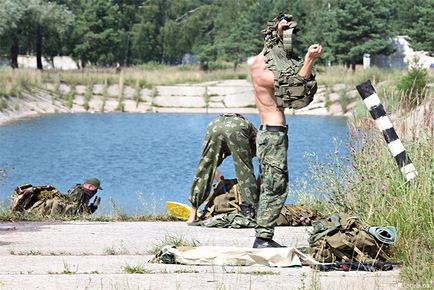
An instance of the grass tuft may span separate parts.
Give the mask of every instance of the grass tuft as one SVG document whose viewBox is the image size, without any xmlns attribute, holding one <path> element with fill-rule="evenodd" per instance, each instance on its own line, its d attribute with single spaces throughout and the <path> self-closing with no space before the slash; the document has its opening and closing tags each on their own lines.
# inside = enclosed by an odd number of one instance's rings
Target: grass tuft
<svg viewBox="0 0 434 290">
<path fill-rule="evenodd" d="M 137 264 L 139 265 L 133 265 L 135 266 L 130 265 L 126 265 L 126 266 L 122 268 L 123 272 L 129 274 L 152 274 L 152 271 L 148 269 L 147 269 L 141 264 Z"/>
<path fill-rule="evenodd" d="M 149 254 L 153 254 L 155 255 L 159 253 L 165 246 L 186 247 L 196 247 L 201 245 L 199 241 L 195 240 L 187 240 L 184 236 L 178 235 L 166 235 L 164 239 L 164 240 L 161 241 L 155 244 L 148 252 Z"/>
</svg>

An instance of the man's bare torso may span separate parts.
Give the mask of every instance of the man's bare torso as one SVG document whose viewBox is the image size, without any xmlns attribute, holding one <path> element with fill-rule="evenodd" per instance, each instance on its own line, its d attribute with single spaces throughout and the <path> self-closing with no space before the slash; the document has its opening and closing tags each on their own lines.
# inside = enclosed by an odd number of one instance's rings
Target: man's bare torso
<svg viewBox="0 0 434 290">
<path fill-rule="evenodd" d="M 255 60 L 252 66 L 252 79 L 256 95 L 256 103 L 259 113 L 261 124 L 272 125 L 278 125 L 282 126 L 286 124 L 285 118 L 283 110 L 278 110 L 276 105 L 276 101 L 274 95 L 274 74 L 266 67 L 265 58 L 262 51 L 260 54 L 256 56 Z"/>
</svg>

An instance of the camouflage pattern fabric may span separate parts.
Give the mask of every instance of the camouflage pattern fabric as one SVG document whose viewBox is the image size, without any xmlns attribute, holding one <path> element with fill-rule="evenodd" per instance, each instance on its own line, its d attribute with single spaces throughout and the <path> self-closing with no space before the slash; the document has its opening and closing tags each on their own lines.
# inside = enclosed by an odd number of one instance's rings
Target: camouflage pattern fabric
<svg viewBox="0 0 434 290">
<path fill-rule="evenodd" d="M 257 221 L 256 232 L 257 237 L 272 239 L 274 233 L 274 228 L 287 197 L 287 189 L 288 177 L 287 160 L 288 140 L 286 132 L 270 132 L 265 130 L 258 130 L 257 143 L 257 155 L 260 162 L 261 191 L 257 212 L 256 223 Z"/>
<path fill-rule="evenodd" d="M 236 179 L 223 179 L 213 185 L 214 191 L 208 200 L 199 220 L 192 225 L 208 227 L 227 228 L 252 228 L 256 226 L 256 222 L 253 218 L 249 218 L 243 211 L 243 204 L 239 192 L 239 187 Z M 297 205 L 285 204 L 282 209 L 277 220 L 276 226 L 310 226 L 311 222 L 319 219 L 316 210 Z"/>
<path fill-rule="evenodd" d="M 45 216 L 67 215 L 88 214 L 92 212 L 90 207 L 79 202 L 57 190 L 54 186 L 49 185 L 45 186 L 34 186 L 30 184 L 26 184 L 16 188 L 11 197 L 11 207 L 13 212 L 25 212 Z"/>
<path fill-rule="evenodd" d="M 361 223 L 357 217 L 344 214 L 335 214 L 324 220 L 313 222 L 313 230 L 310 234 L 309 240 L 309 244 L 313 251 L 313 257 L 319 262 L 351 262 L 356 261 L 362 263 L 373 263 L 379 261 L 384 261 L 388 259 L 388 245 L 377 241 L 374 237 L 364 230 L 366 226 Z"/>
<path fill-rule="evenodd" d="M 193 206 L 198 207 L 209 197 L 213 179 L 217 168 L 227 156 L 232 155 L 236 174 L 239 183 L 242 200 L 254 207 L 258 201 L 258 194 L 252 161 L 252 154 L 255 150 L 256 129 L 253 124 L 238 114 L 223 114 L 214 120 L 209 124 L 202 148 L 202 155 L 196 170 L 190 193 L 189 200 Z"/>
<path fill-rule="evenodd" d="M 245 216 L 239 212 L 230 212 L 216 215 L 209 218 L 205 220 L 201 220 L 197 221 L 194 225 L 202 226 L 206 227 L 227 228 L 252 228 L 256 226 L 255 221 Z"/>
<path fill-rule="evenodd" d="M 312 101 L 317 89 L 317 84 L 315 80 L 315 76 L 314 72 L 307 81 L 297 73 L 304 64 L 291 52 L 285 52 L 283 40 L 277 33 L 277 26 L 279 21 L 277 16 L 270 22 L 268 22 L 267 27 L 263 32 L 265 41 L 264 48 L 264 55 L 266 59 L 267 68 L 273 72 L 275 84 L 274 95 L 276 99 L 276 104 L 279 109 L 290 108 L 299 109 L 305 107 Z M 290 29 L 297 31 L 296 23 L 292 21 L 289 22 Z M 293 18 L 289 15 L 284 15 L 290 20 Z"/>
<path fill-rule="evenodd" d="M 240 206 L 242 202 L 242 198 L 240 193 L 239 186 L 237 179 L 223 179 L 213 185 L 213 192 L 205 202 L 205 206 L 202 214 L 200 219 L 207 219 L 215 215 L 240 211 Z"/>
</svg>

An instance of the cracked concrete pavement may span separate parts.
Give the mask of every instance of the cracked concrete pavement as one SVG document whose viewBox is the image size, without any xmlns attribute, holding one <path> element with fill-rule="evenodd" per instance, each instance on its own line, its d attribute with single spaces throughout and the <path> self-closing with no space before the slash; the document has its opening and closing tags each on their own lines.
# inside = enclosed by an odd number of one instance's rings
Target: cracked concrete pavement
<svg viewBox="0 0 434 290">
<path fill-rule="evenodd" d="M 0 222 L 0 289 L 314 289 L 400 289 L 399 268 L 386 272 L 317 272 L 305 266 L 300 268 L 275 268 L 254 266 L 240 267 L 170 265 L 150 263 L 152 249 L 169 237 L 181 238 L 186 242 L 197 241 L 202 245 L 251 247 L 254 237 L 254 229 L 218 229 L 187 226 L 184 222 L 101 222 L 75 221 L 71 222 Z M 288 246 L 307 246 L 308 227 L 276 227 L 275 240 Z M 142 268 L 147 274 L 128 274 L 124 269 L 129 266 Z"/>
</svg>

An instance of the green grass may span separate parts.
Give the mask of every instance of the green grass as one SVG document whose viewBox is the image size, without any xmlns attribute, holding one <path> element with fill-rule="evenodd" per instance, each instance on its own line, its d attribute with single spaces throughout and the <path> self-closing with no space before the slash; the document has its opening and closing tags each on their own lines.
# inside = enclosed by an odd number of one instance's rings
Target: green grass
<svg viewBox="0 0 434 290">
<path fill-rule="evenodd" d="M 434 256 L 429 254 L 434 252 L 434 217 L 433 213 L 434 205 L 434 185 L 433 122 L 430 113 L 434 109 L 432 100 L 425 115 L 425 120 L 418 124 L 414 124 L 409 126 L 425 126 L 419 130 L 425 134 L 416 137 L 398 132 L 410 157 L 418 171 L 418 177 L 409 183 L 405 181 L 387 147 L 381 132 L 377 128 L 371 117 L 366 115 L 362 119 L 353 120 L 349 125 L 351 140 L 349 144 L 337 144 L 336 153 L 329 156 L 327 162 L 323 162 L 310 158 L 309 163 L 309 180 L 299 196 L 299 202 L 312 206 L 320 211 L 323 216 L 327 216 L 334 212 L 346 212 L 358 215 L 362 221 L 370 225 L 381 226 L 396 226 L 398 233 L 398 240 L 392 249 L 393 260 L 405 262 L 401 274 L 412 285 L 429 285 L 434 277 Z M 405 115 L 407 112 L 399 111 L 397 115 Z M 343 151 L 347 154 L 338 154 Z"/>
<path fill-rule="evenodd" d="M 141 264 L 137 264 L 139 265 L 133 265 L 135 266 L 130 265 L 126 265 L 126 266 L 122 268 L 123 272 L 129 274 L 152 274 L 152 271 L 148 269 L 147 269 Z"/>
<path fill-rule="evenodd" d="M 25 256 L 38 256 L 42 255 L 42 252 L 38 250 L 34 250 L 24 251 L 15 252 L 14 250 L 10 250 L 10 252 L 8 252 L 12 255 Z"/>
<path fill-rule="evenodd" d="M 182 269 L 178 269 L 173 272 L 175 273 L 179 273 L 177 274 L 186 273 L 199 273 L 199 271 L 198 270 L 190 269 L 186 269 L 180 268 Z"/>
<path fill-rule="evenodd" d="M 242 274 L 249 275 L 257 276 L 274 275 L 280 275 L 280 272 L 271 270 L 255 270 L 253 271 L 242 271 L 238 272 L 238 274 Z"/>
<path fill-rule="evenodd" d="M 187 240 L 184 236 L 178 235 L 166 235 L 164 239 L 163 240 L 156 243 L 147 253 L 156 255 L 157 254 L 166 246 L 185 247 L 195 247 L 200 246 L 200 242 L 196 240 Z"/>
</svg>

